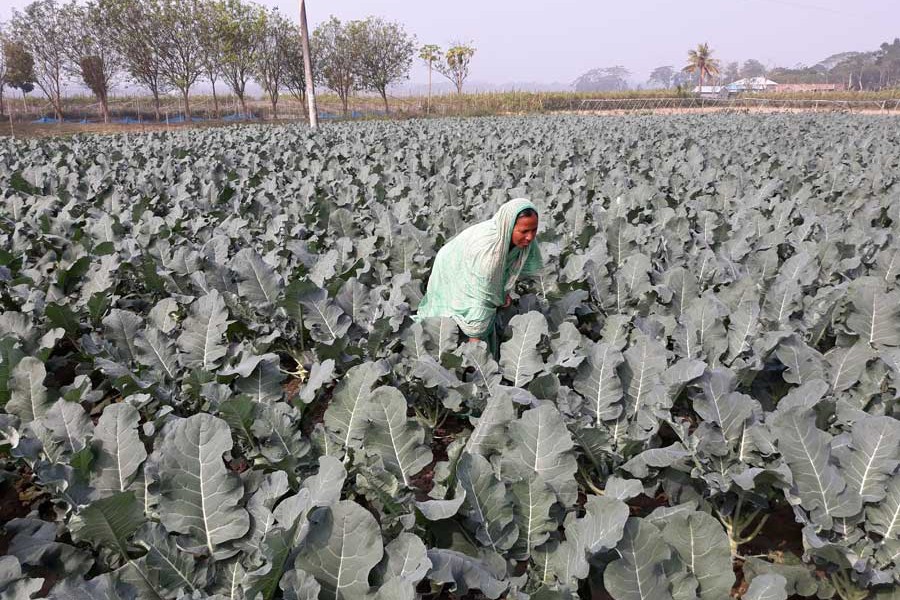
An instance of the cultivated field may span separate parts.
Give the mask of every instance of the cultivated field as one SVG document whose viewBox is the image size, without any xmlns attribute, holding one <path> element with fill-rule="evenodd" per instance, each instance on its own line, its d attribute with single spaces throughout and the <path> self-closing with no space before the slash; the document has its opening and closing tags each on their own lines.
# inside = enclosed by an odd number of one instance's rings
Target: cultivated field
<svg viewBox="0 0 900 600">
<path fill-rule="evenodd" d="M 311 133 L 304 125 L 236 127 L 118 135 L 0 141 L 0 496 L 4 533 L 0 597 L 107 598 L 355 599 L 452 598 L 679 600 L 822 598 L 895 600 L 900 597 L 900 131 L 896 117 L 868 115 L 718 114 L 710 115 L 594 117 L 552 116 L 338 123 Z M 460 343 L 452 320 L 411 321 L 437 249 L 462 228 L 491 216 L 499 203 L 524 195 L 539 207 L 544 273 L 518 288 L 516 302 L 500 314 L 506 329 L 497 361 L 482 344 Z"/>
</svg>

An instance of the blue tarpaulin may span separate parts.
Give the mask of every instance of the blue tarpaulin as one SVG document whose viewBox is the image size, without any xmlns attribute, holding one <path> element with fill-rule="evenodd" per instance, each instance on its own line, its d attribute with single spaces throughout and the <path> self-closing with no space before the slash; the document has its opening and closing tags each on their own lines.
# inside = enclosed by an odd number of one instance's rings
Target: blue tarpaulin
<svg viewBox="0 0 900 600">
<path fill-rule="evenodd" d="M 259 118 L 255 115 L 251 114 L 246 114 L 234 113 L 222 117 L 222 120 L 230 121 L 253 120 Z"/>
</svg>

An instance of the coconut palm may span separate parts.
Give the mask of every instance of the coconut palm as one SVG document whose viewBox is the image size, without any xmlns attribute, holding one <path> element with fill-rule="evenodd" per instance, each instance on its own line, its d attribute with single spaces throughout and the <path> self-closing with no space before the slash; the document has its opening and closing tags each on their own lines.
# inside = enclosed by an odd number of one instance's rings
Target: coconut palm
<svg viewBox="0 0 900 600">
<path fill-rule="evenodd" d="M 702 91 L 704 76 L 711 76 L 718 75 L 719 71 L 719 61 L 711 56 L 713 52 L 706 42 L 698 45 L 696 49 L 689 50 L 688 55 L 688 65 L 682 69 L 683 72 L 692 74 L 695 72 L 699 72 L 699 85 Z"/>
</svg>

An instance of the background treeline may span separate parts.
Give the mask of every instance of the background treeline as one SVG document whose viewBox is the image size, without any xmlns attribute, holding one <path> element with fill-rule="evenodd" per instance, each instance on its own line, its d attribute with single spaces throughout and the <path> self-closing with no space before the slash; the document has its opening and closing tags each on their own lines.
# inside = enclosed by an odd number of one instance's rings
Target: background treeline
<svg viewBox="0 0 900 600">
<path fill-rule="evenodd" d="M 277 119 L 279 98 L 286 92 L 303 102 L 305 90 L 304 64 L 299 26 L 275 10 L 241 0 L 96 0 L 62 3 L 52 0 L 37 0 L 2 25 L 0 61 L 0 111 L 4 88 L 18 89 L 24 96 L 36 88 L 44 94 L 59 120 L 63 112 L 63 92 L 67 83 L 87 88 L 96 98 L 105 121 L 109 118 L 110 93 L 117 87 L 142 87 L 153 98 L 156 120 L 160 120 L 161 96 L 175 92 L 181 96 L 185 116 L 190 117 L 192 93 L 201 81 L 211 85 L 214 117 L 220 116 L 219 95 L 224 88 L 238 100 L 242 113 L 248 113 L 248 83 L 256 82 L 271 103 L 271 112 Z M 388 111 L 388 87 L 407 78 L 417 50 L 429 66 L 444 74 L 461 89 L 474 48 L 460 44 L 445 52 L 432 44 L 419 50 L 415 39 L 399 24 L 373 17 L 344 23 L 333 17 L 312 32 L 311 47 L 316 85 L 330 89 L 339 96 L 345 113 L 350 95 L 358 90 L 378 93 Z"/>
<path fill-rule="evenodd" d="M 837 84 L 840 89 L 862 91 L 879 91 L 900 87 L 900 37 L 890 42 L 884 42 L 876 50 L 843 52 L 830 56 L 811 66 L 795 65 L 791 67 L 769 66 L 753 58 L 742 61 L 715 61 L 716 67 L 704 81 L 709 85 L 723 85 L 743 78 L 766 77 L 782 84 Z M 577 92 L 619 92 L 634 88 L 631 71 L 622 65 L 593 68 L 580 76 L 572 85 Z M 699 83 L 698 71 L 674 65 L 662 65 L 652 70 L 646 84 L 637 86 L 638 89 L 688 89 Z"/>
</svg>

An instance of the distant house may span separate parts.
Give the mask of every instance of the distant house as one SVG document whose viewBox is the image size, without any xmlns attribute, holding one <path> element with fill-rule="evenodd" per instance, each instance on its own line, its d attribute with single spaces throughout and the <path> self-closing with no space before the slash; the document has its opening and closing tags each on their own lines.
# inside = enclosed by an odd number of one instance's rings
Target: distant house
<svg viewBox="0 0 900 600">
<path fill-rule="evenodd" d="M 827 92 L 842 91 L 846 89 L 846 85 L 842 83 L 803 83 L 801 84 L 778 84 L 775 89 L 776 92 L 793 93 L 820 92 Z"/>
<path fill-rule="evenodd" d="M 776 91 L 778 83 L 763 77 L 752 77 L 738 80 L 724 86 L 729 93 L 758 92 Z"/>
<path fill-rule="evenodd" d="M 702 98 L 714 98 L 727 97 L 728 93 L 724 86 L 714 85 L 711 86 L 706 85 L 702 86 L 695 86 L 692 91 L 694 94 L 698 95 Z"/>
</svg>

